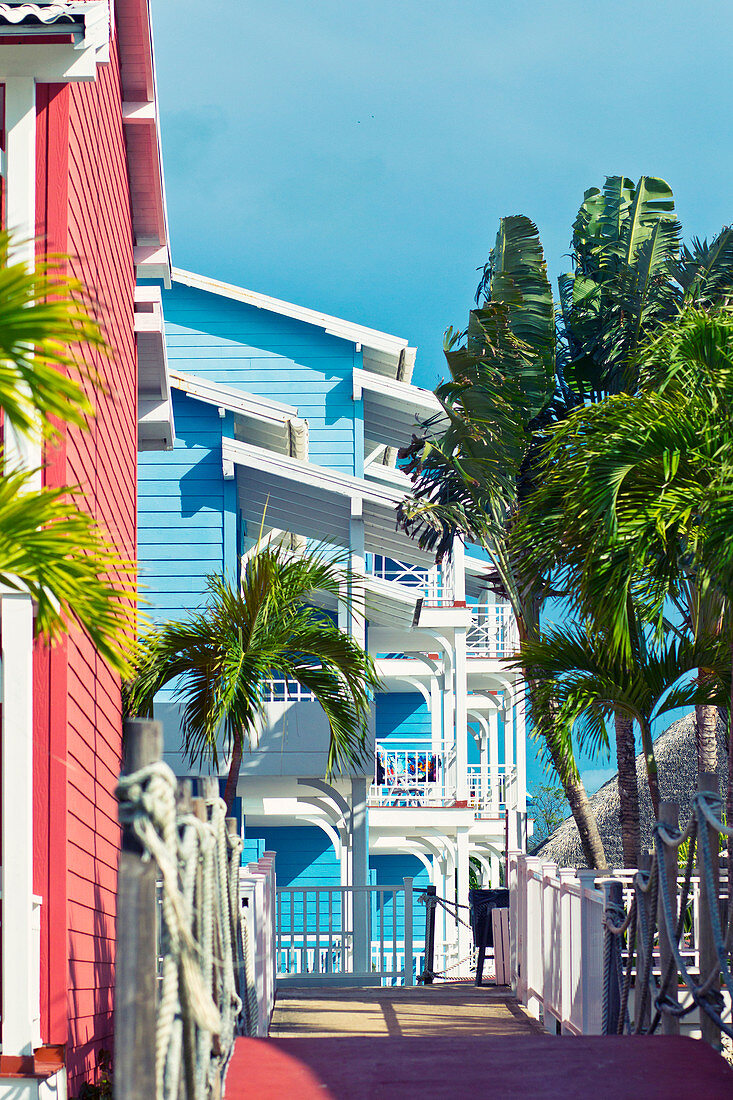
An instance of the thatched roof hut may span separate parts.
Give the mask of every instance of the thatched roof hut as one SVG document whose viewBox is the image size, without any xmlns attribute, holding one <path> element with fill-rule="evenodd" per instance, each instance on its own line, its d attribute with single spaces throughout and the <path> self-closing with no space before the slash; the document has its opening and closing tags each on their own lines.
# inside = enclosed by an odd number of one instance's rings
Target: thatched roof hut
<svg viewBox="0 0 733 1100">
<path fill-rule="evenodd" d="M 655 740 L 655 751 L 658 767 L 661 799 L 679 802 L 681 823 L 688 821 L 691 811 L 691 801 L 697 786 L 697 761 L 695 717 L 694 712 L 673 723 Z M 619 801 L 617 779 L 615 775 L 589 799 L 604 845 L 609 866 L 623 866 L 619 813 Z M 533 853 L 561 866 L 582 867 L 587 865 L 574 819 L 570 816 Z M 651 831 L 654 821 L 648 789 L 643 753 L 636 758 L 640 800 L 640 818 L 643 849 L 652 843 Z M 718 771 L 721 781 L 721 791 L 725 790 L 727 769 L 726 733 L 720 720 L 718 726 Z"/>
</svg>

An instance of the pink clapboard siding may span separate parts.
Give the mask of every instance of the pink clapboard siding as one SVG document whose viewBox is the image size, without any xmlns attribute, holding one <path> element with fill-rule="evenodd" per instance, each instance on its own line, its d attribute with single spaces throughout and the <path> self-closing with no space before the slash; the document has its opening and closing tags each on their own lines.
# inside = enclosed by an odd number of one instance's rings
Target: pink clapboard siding
<svg viewBox="0 0 733 1100">
<path fill-rule="evenodd" d="M 42 932 L 42 1034 L 45 1042 L 66 1043 L 70 1093 L 74 1096 L 81 1081 L 92 1077 L 99 1049 L 112 1047 L 116 870 L 119 842 L 115 789 L 121 756 L 121 706 L 119 681 L 81 632 L 74 631 L 65 643 L 51 649 L 37 645 L 35 684 L 35 890 L 44 897 Z M 123 559 L 134 560 L 136 541 L 137 364 L 133 323 L 135 282 L 130 194 L 122 119 L 119 53 L 113 41 L 110 64 L 98 67 L 96 81 L 62 87 L 48 86 L 39 98 L 38 147 L 38 227 L 49 248 L 69 254 L 69 271 L 86 286 L 113 354 L 86 353 L 104 385 L 93 392 L 97 413 L 88 432 L 66 429 L 59 444 L 48 452 L 47 484 L 81 484 L 87 507 L 109 533 Z"/>
</svg>

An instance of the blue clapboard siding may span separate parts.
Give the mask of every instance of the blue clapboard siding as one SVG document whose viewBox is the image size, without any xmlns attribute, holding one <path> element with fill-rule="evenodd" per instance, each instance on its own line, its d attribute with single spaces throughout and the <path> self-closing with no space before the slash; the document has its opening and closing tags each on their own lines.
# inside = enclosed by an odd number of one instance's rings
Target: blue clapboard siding
<svg viewBox="0 0 733 1100">
<path fill-rule="evenodd" d="M 268 850 L 276 853 L 275 867 L 278 887 L 292 887 L 314 891 L 305 896 L 308 913 L 307 928 L 315 932 L 316 889 L 340 886 L 340 867 L 330 840 L 322 830 L 314 826 L 260 828 L 248 826 L 245 820 L 245 853 Z M 280 896 L 281 929 L 285 933 L 303 933 L 303 894 L 296 894 L 292 900 L 288 895 Z M 328 932 L 328 904 L 324 901 L 319 910 L 319 929 L 325 936 Z M 332 915 L 337 928 L 340 922 L 341 899 L 339 894 L 332 897 Z"/>
<path fill-rule="evenodd" d="M 171 452 L 146 451 L 139 454 L 138 535 L 139 579 L 146 612 L 155 621 L 178 617 L 202 603 L 207 574 L 221 574 L 224 569 L 224 484 L 221 468 L 222 423 L 216 409 L 174 392 L 173 403 L 177 442 Z"/>
<path fill-rule="evenodd" d="M 176 284 L 162 295 L 170 367 L 297 407 L 300 416 L 309 421 L 311 462 L 352 474 L 359 472 L 359 447 L 355 446 L 355 434 L 360 431 L 352 394 L 352 367 L 361 365 L 362 358 L 351 342 L 327 334 L 321 328 L 215 294 Z"/>
<path fill-rule="evenodd" d="M 370 855 L 370 883 L 377 886 L 401 886 L 405 877 L 413 877 L 413 940 L 420 943 L 424 942 L 425 926 L 425 907 L 417 902 L 420 894 L 430 883 L 429 874 L 423 863 L 414 856 L 407 854 Z M 385 939 L 391 941 L 393 927 L 394 895 L 386 893 L 383 900 L 376 898 L 372 910 L 372 942 L 379 940 L 383 913 Z M 396 922 L 397 939 L 401 941 L 404 937 L 404 911 L 402 895 L 398 895 Z"/>
<path fill-rule="evenodd" d="M 376 735 L 378 743 L 386 743 L 395 748 L 431 748 L 431 731 L 430 716 L 424 697 L 417 693 L 383 693 L 376 696 L 375 702 L 376 712 Z"/>
<path fill-rule="evenodd" d="M 290 886 L 304 888 L 319 886 L 326 887 L 338 887 L 340 883 L 340 868 L 331 841 L 321 829 L 315 826 L 275 827 L 250 827 L 245 820 L 245 844 L 257 841 L 264 841 L 264 850 L 276 851 L 276 866 L 277 885 L 281 887 Z"/>
</svg>

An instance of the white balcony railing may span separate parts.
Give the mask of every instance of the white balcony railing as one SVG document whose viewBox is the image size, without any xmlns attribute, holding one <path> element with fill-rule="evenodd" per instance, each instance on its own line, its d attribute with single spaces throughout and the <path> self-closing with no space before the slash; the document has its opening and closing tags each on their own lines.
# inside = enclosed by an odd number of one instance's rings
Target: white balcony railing
<svg viewBox="0 0 733 1100">
<path fill-rule="evenodd" d="M 495 765 L 493 769 L 478 765 L 468 765 L 468 805 L 476 809 L 502 814 L 513 801 L 513 789 L 516 777 L 516 767 L 507 768 L 503 765 Z"/>
<path fill-rule="evenodd" d="M 454 805 L 456 801 L 456 788 L 453 755 L 449 753 L 444 760 L 441 754 L 425 749 L 393 749 L 378 745 L 375 758 L 375 776 L 370 793 L 370 804 L 378 806 L 396 808 L 413 808 Z M 467 771 L 468 805 L 477 810 L 483 810 L 491 814 L 502 814 L 511 800 L 516 768 L 508 769 L 501 765 L 490 768 L 479 765 L 469 765 Z"/>
<path fill-rule="evenodd" d="M 452 605 L 454 601 L 454 593 L 453 572 L 451 562 L 425 569 L 379 555 L 372 555 L 368 572 L 376 578 L 419 590 L 425 603 L 434 606 Z"/>
<path fill-rule="evenodd" d="M 315 702 L 315 696 L 312 691 L 306 688 L 299 682 L 293 679 L 276 678 L 265 682 L 263 690 L 265 703 L 271 703 L 297 701 Z"/>
<path fill-rule="evenodd" d="M 474 602 L 467 605 L 471 611 L 471 624 L 467 632 L 466 641 L 468 656 L 473 657 L 481 657 L 493 659 L 502 659 L 512 655 L 517 647 L 516 629 L 511 608 L 508 604 L 491 604 Z"/>
</svg>

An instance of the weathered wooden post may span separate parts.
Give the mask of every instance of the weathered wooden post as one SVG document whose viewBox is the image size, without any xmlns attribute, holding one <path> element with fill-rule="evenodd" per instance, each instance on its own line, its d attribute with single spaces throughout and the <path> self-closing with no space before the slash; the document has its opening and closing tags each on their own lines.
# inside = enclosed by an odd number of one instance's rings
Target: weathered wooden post
<svg viewBox="0 0 733 1100">
<path fill-rule="evenodd" d="M 676 962 L 673 962 L 673 950 L 670 935 L 668 934 L 663 909 L 664 900 L 660 881 L 658 904 L 658 919 L 661 972 L 663 982 L 668 969 L 672 967 L 672 975 L 664 999 L 678 1003 L 678 980 Z M 677 913 L 678 847 L 671 845 L 663 844 L 661 850 L 667 877 L 667 897 L 676 924 Z M 669 832 L 674 833 L 678 830 L 679 810 L 679 803 L 671 802 L 660 802 L 659 821 Z M 662 1029 L 664 1034 L 677 1035 L 680 1031 L 679 1018 L 672 1013 L 664 1012 L 662 1016 Z"/>
<path fill-rule="evenodd" d="M 436 888 L 433 884 L 425 887 L 426 901 L 425 928 L 425 950 L 424 967 L 421 979 L 423 984 L 432 984 L 434 979 L 435 951 L 435 915 L 436 905 L 434 900 L 436 896 Z"/>
<path fill-rule="evenodd" d="M 711 855 L 713 886 L 713 894 L 709 893 L 702 852 L 701 836 L 697 841 L 697 870 L 700 877 L 699 931 L 701 981 L 706 981 L 711 972 L 719 965 L 715 944 L 711 915 L 713 906 L 719 907 L 719 834 L 715 828 L 703 821 L 700 825 L 700 831 L 705 830 Z M 701 1031 L 702 1038 L 717 1049 L 721 1048 L 721 1036 L 720 1027 L 700 1008 Z M 720 794 L 719 779 L 717 773 L 700 773 L 698 781 L 698 791 Z M 718 991 L 719 981 L 713 984 L 713 991 Z"/>
<path fill-rule="evenodd" d="M 119 861 L 117 905 L 117 933 L 115 1005 L 115 1100 L 149 1100 L 156 1095 L 155 1049 L 157 984 L 156 903 L 156 864 L 151 860 L 143 861 L 141 847 L 131 831 L 123 822 L 122 845 Z M 129 775 L 162 758 L 162 725 L 157 721 L 132 719 L 124 723 L 123 775 Z"/>
</svg>

